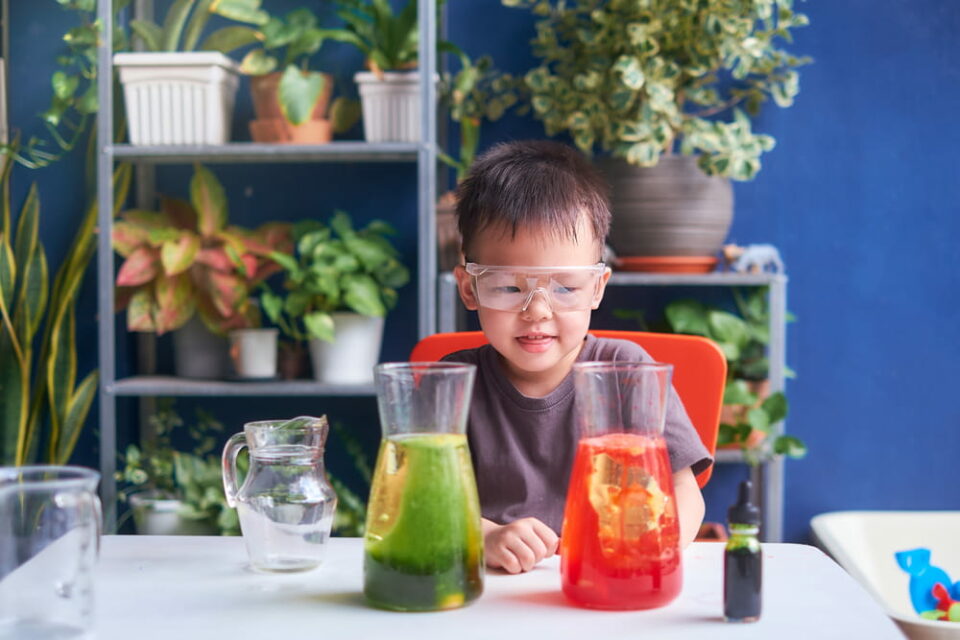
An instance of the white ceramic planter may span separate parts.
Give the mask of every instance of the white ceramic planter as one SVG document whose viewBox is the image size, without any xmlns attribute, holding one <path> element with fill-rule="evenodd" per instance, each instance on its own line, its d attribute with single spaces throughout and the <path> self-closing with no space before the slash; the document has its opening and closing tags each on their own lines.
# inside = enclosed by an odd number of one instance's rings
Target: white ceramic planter
<svg viewBox="0 0 960 640">
<path fill-rule="evenodd" d="M 353 76 L 360 92 L 365 140 L 369 142 L 419 142 L 421 126 L 419 72 L 410 72 L 385 72 L 382 80 L 371 72 L 359 72 Z"/>
<path fill-rule="evenodd" d="M 209 535 L 217 533 L 208 523 L 183 518 L 178 514 L 182 504 L 180 500 L 159 498 L 147 493 L 132 494 L 129 499 L 137 533 L 148 535 Z"/>
<path fill-rule="evenodd" d="M 118 69 L 123 89 L 131 143 L 135 145 L 182 145 L 223 144 L 229 141 L 234 102 L 239 80 L 239 64 L 219 52 L 164 52 L 160 53 L 122 53 L 114 55 L 114 64 Z"/>
<path fill-rule="evenodd" d="M 245 329 L 230 331 L 230 354 L 236 377 L 241 378 L 255 379 L 274 378 L 277 374 L 277 351 L 278 329 L 262 328 L 260 329 Z"/>
<path fill-rule="evenodd" d="M 383 334 L 384 318 L 365 316 L 353 313 L 334 313 L 335 339 L 333 343 L 312 339 L 309 343 L 315 379 L 320 382 L 334 384 L 367 384 L 373 382 L 373 368 L 378 363 Z"/>
</svg>

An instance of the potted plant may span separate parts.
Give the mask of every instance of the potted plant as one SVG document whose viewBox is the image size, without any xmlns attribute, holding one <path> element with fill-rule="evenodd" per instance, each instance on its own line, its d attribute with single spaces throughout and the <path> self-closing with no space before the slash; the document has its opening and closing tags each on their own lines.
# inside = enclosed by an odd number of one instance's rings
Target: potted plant
<svg viewBox="0 0 960 640">
<path fill-rule="evenodd" d="M 251 93 L 257 119 L 250 122 L 251 136 L 257 142 L 285 142 L 315 144 L 329 142 L 334 132 L 341 133 L 353 126 L 359 118 L 359 103 L 341 96 L 333 102 L 330 119 L 326 118 L 334 82 L 332 74 L 311 71 L 308 66 L 310 57 L 318 51 L 327 38 L 345 39 L 345 30 L 319 28 L 316 16 L 307 8 L 300 8 L 286 14 L 283 18 L 271 17 L 259 31 L 249 28 L 259 45 L 247 53 L 240 65 L 241 72 L 251 76 Z"/>
<path fill-rule="evenodd" d="M 408 0 L 401 10 L 395 12 L 388 0 L 338 0 L 340 7 L 336 14 L 344 21 L 346 34 L 338 39 L 353 44 L 364 54 L 369 71 L 360 71 L 353 77 L 359 88 L 362 107 L 365 139 L 369 142 L 397 141 L 404 142 L 416 142 L 420 140 L 420 99 L 418 63 L 419 37 L 416 0 Z M 441 48 L 450 48 L 449 44 L 441 43 Z M 438 12 L 444 1 L 438 0 Z"/>
<path fill-rule="evenodd" d="M 198 164 L 190 185 L 190 201 L 162 197 L 160 211 L 127 210 L 114 225 L 112 240 L 114 248 L 124 259 L 116 278 L 118 310 L 127 309 L 127 328 L 132 331 L 163 333 L 184 328 L 175 334 L 175 359 L 178 375 L 189 377 L 223 377 L 226 360 L 226 347 L 222 340 L 209 346 L 208 332 L 223 336 L 233 329 L 251 328 L 257 325 L 258 311 L 249 296 L 256 286 L 281 268 L 269 256 L 274 251 L 291 251 L 290 225 L 283 223 L 266 223 L 254 231 L 227 224 L 227 202 L 223 187 L 210 171 Z M 202 322 L 187 324 L 196 315 Z"/>
<path fill-rule="evenodd" d="M 780 48 L 779 39 L 789 40 L 791 29 L 809 24 L 806 16 L 793 11 L 789 0 L 747 4 L 710 0 L 683 0 L 658 4 L 656 12 L 643 2 L 503 0 L 504 5 L 532 8 L 539 17 L 532 49 L 541 63 L 525 75 L 535 116 L 543 121 L 547 135 L 568 132 L 578 147 L 588 154 L 598 148 L 611 156 L 598 162 L 611 183 L 613 218 L 609 242 L 618 255 L 637 259 L 624 261 L 623 267 L 664 270 L 711 270 L 732 220 L 733 197 L 729 180 L 751 180 L 760 169 L 762 153 L 773 148 L 774 138 L 753 132 L 750 119 L 770 97 L 780 107 L 790 107 L 800 87 L 796 67 L 809 62 Z"/>
<path fill-rule="evenodd" d="M 118 496 L 130 505 L 128 516 L 132 516 L 138 533 L 157 535 L 238 535 L 239 523 L 235 510 L 228 507 L 223 491 L 219 456 L 213 453 L 223 429 L 222 425 L 206 412 L 198 410 L 195 424 L 188 428 L 175 410 L 171 399 L 162 399 L 155 414 L 148 418 L 154 437 L 141 447 L 130 443 L 121 461 L 123 468 L 115 474 L 123 486 Z M 172 444 L 175 433 L 179 440 L 192 442 L 190 451 L 179 450 Z"/>
<path fill-rule="evenodd" d="M 235 26 L 225 27 L 213 32 L 201 43 L 201 37 L 210 18 L 214 14 L 242 22 L 264 24 L 268 15 L 259 9 L 261 0 L 175 0 L 169 7 L 162 26 L 147 20 L 131 20 L 131 29 L 147 52 L 118 53 L 113 56 L 123 87 L 131 143 L 135 145 L 179 145 L 222 144 L 228 141 L 239 72 L 238 64 L 223 54 L 255 41 L 250 30 Z"/>
<path fill-rule="evenodd" d="M 269 256 L 284 268 L 284 296 L 267 291 L 260 297 L 264 312 L 287 336 L 300 341 L 309 340 L 315 378 L 324 383 L 359 384 L 372 382 L 373 366 L 377 363 L 382 340 L 384 316 L 397 302 L 397 289 L 409 282 L 409 272 L 399 260 L 399 254 L 388 238 L 396 232 L 386 222 L 375 220 L 362 229 L 355 230 L 348 214 L 337 210 L 327 224 L 313 220 L 300 222 L 294 226 L 294 239 L 297 249 L 295 256 L 275 251 Z"/>
<path fill-rule="evenodd" d="M 733 293 L 738 315 L 691 299 L 676 300 L 665 307 L 665 317 L 673 332 L 706 336 L 718 344 L 726 356 L 728 363 L 728 376 L 717 446 L 742 449 L 749 463 L 756 464 L 770 452 L 800 459 L 806 454 L 806 446 L 798 437 L 790 435 L 779 435 L 767 442 L 773 426 L 785 418 L 788 411 L 787 398 L 781 390 L 770 394 L 768 375 L 769 366 L 766 354 L 769 338 L 769 320 L 765 288 L 754 288 L 747 296 L 734 287 Z M 793 372 L 787 369 L 787 377 L 794 377 Z"/>
<path fill-rule="evenodd" d="M 450 118 L 459 125 L 459 144 L 457 158 L 441 151 L 437 155 L 442 161 L 455 170 L 458 185 L 466 176 L 475 159 L 480 140 L 480 129 L 483 120 L 496 121 L 511 108 L 520 105 L 517 113 L 525 113 L 527 107 L 523 99 L 524 87 L 521 80 L 495 69 L 491 56 L 482 56 L 475 63 L 462 50 L 458 54 L 461 65 L 456 74 L 444 73 L 441 80 L 442 103 L 449 111 Z M 437 206 L 438 264 L 440 270 L 450 270 L 460 262 L 460 237 L 457 229 L 455 212 L 456 200 L 454 191 L 449 190 L 440 196 Z"/>
</svg>

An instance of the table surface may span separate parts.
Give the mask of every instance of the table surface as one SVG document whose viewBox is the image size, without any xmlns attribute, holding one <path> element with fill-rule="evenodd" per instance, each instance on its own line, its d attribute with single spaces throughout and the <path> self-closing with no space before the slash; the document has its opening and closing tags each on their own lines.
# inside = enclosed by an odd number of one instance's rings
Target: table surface
<svg viewBox="0 0 960 640">
<path fill-rule="evenodd" d="M 903 638 L 880 606 L 841 568 L 815 547 L 789 544 L 764 544 L 763 612 L 760 622 L 749 624 L 724 623 L 722 619 L 722 543 L 695 543 L 684 552 L 684 589 L 672 604 L 657 610 L 620 612 L 595 611 L 570 606 L 560 592 L 559 558 L 555 556 L 524 575 L 487 572 L 484 595 L 463 609 L 424 613 L 397 613 L 367 607 L 362 594 L 362 540 L 355 538 L 332 538 L 324 564 L 313 571 L 295 574 L 264 574 L 249 570 L 241 538 L 141 536 L 105 536 L 97 573 L 97 640 L 293 638 L 335 639 L 476 638 L 604 638 L 797 638 L 821 640 L 829 638 Z"/>
</svg>

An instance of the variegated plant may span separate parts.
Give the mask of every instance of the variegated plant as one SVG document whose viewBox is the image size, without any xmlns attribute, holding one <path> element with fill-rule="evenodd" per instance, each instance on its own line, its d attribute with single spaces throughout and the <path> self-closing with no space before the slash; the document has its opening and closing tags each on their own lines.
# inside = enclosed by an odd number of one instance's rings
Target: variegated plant
<svg viewBox="0 0 960 640">
<path fill-rule="evenodd" d="M 76 302 L 84 275 L 95 251 L 96 203 L 89 207 L 51 286 L 45 250 L 39 238 L 40 220 L 40 199 L 36 184 L 29 191 L 14 226 L 10 203 L 10 175 L 17 144 L 2 152 L 2 225 L 0 229 L 0 465 L 18 465 L 41 462 L 64 465 L 69 461 L 97 392 L 98 373 L 94 369 L 77 384 Z M 131 173 L 130 165 L 119 165 L 114 176 L 115 212 L 125 199 L 129 188 Z"/>
<path fill-rule="evenodd" d="M 750 119 L 770 97 L 780 107 L 790 106 L 799 90 L 799 76 L 795 68 L 810 61 L 780 49 L 780 41 L 791 41 L 790 29 L 808 24 L 806 15 L 792 11 L 793 0 L 641 0 L 501 0 L 507 6 L 530 8 L 538 17 L 532 51 L 542 62 L 526 75 L 535 115 L 543 121 L 548 135 L 568 131 L 579 148 L 590 153 L 596 145 L 633 164 L 652 167 L 661 155 L 676 152 L 698 156 L 698 165 L 708 174 L 748 181 L 760 170 L 760 155 L 774 146 L 774 138 L 752 132 Z"/>
<path fill-rule="evenodd" d="M 291 228 L 287 223 L 267 223 L 255 230 L 227 225 L 227 201 L 223 186 L 208 169 L 197 164 L 190 185 L 190 201 L 163 197 L 160 211 L 129 210 L 122 213 L 114 226 L 112 238 L 114 249 L 125 258 L 116 278 L 118 310 L 127 308 L 127 327 L 132 331 L 163 333 L 180 328 L 197 312 L 211 331 L 223 333 L 233 329 L 255 326 L 260 322 L 257 307 L 251 302 L 250 291 L 281 267 L 268 257 L 273 251 L 292 252 Z"/>
</svg>

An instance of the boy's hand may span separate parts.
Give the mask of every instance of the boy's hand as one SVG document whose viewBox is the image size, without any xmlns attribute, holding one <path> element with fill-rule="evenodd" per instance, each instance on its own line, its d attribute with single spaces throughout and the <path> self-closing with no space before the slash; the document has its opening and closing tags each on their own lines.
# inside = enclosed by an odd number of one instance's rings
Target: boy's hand
<svg viewBox="0 0 960 640">
<path fill-rule="evenodd" d="M 500 568 L 512 574 L 529 571 L 542 560 L 555 554 L 558 548 L 559 538 L 552 529 L 536 518 L 529 517 L 514 521 L 505 525 L 499 525 L 486 519 L 482 520 L 485 556 L 487 565 L 492 568 Z"/>
</svg>

